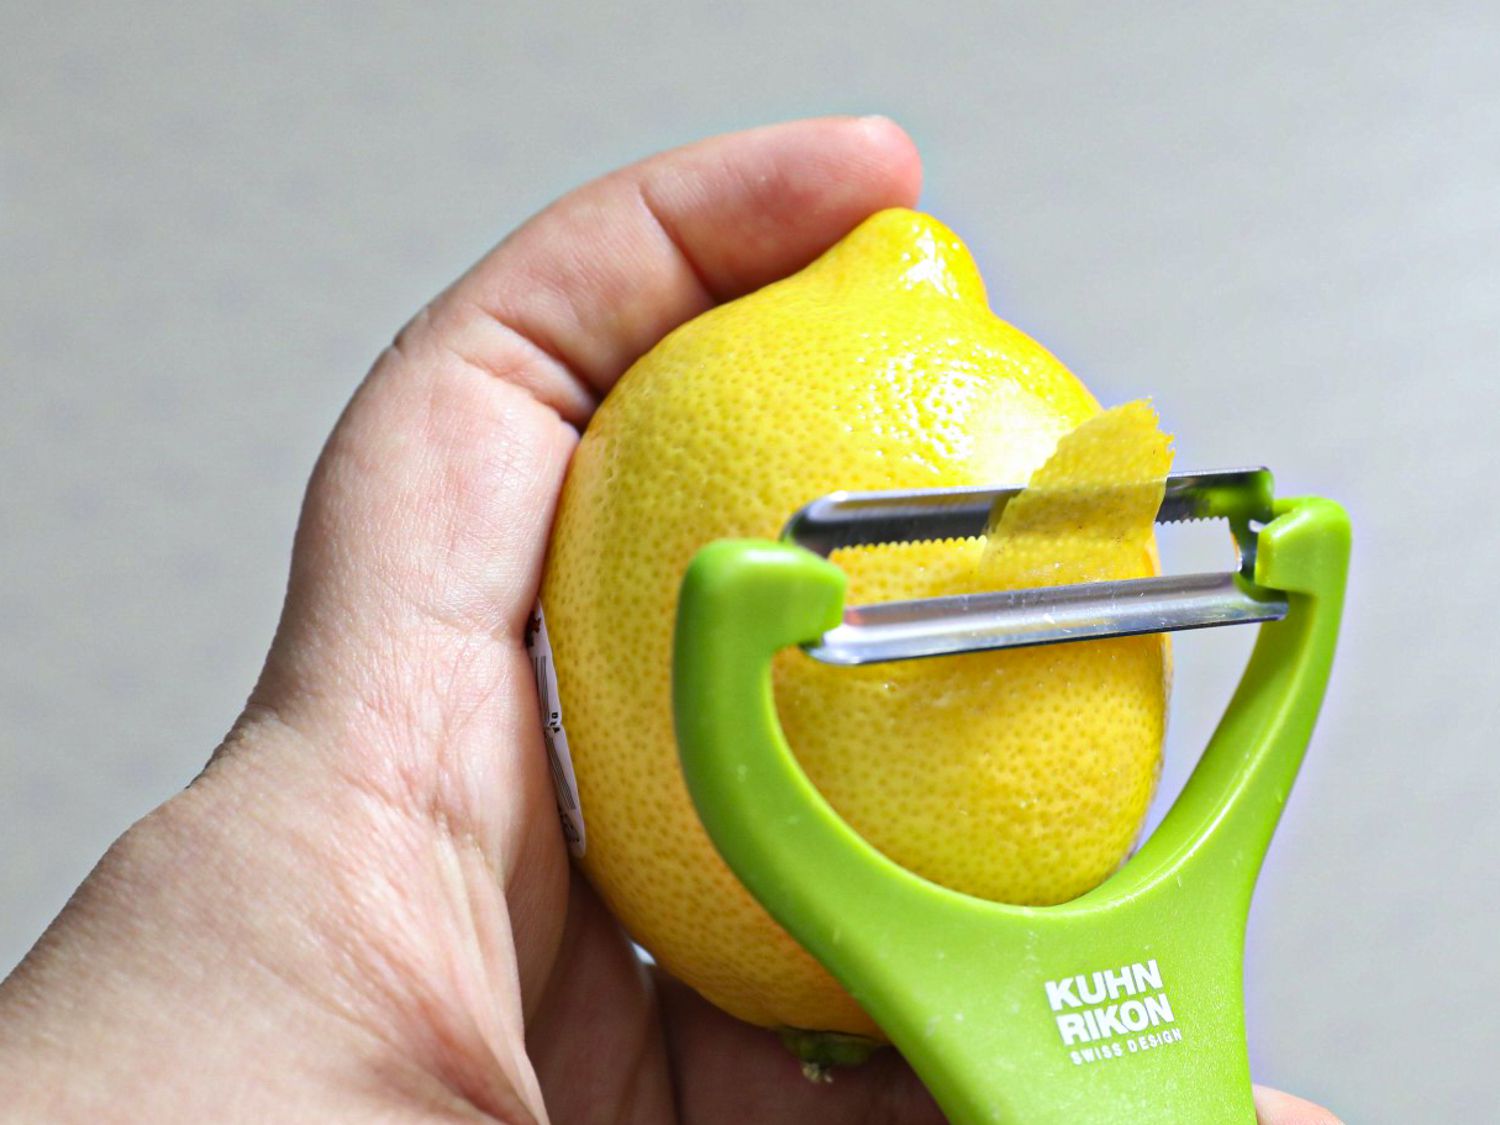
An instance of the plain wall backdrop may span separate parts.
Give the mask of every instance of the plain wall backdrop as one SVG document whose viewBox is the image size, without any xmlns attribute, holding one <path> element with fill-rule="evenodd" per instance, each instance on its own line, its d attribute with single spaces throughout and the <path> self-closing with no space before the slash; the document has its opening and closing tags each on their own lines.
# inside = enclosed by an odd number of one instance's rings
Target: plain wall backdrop
<svg viewBox="0 0 1500 1125">
<path fill-rule="evenodd" d="M 322 440 L 366 366 L 412 312 L 509 229 L 567 187 L 661 147 L 769 120 L 825 112 L 887 112 L 909 128 L 927 156 L 926 206 L 965 237 L 989 278 L 994 308 L 1055 350 L 1108 403 L 1152 394 L 1187 468 L 1264 462 L 1278 471 L 1282 492 L 1321 491 L 1349 505 L 1358 536 L 1348 621 L 1328 705 L 1254 902 L 1247 969 L 1252 1058 L 1259 1078 L 1324 1101 L 1354 1121 L 1486 1120 L 1498 1101 L 1485 1059 L 1497 1044 L 1496 876 L 1500 869 L 1495 571 L 1500 345 L 1500 7 L 1488 4 L 1239 5 L 921 4 L 491 3 L 9 3 L 0 6 L 0 973 L 17 961 L 112 838 L 190 779 L 236 716 L 273 633 L 301 491 Z M 1228 696 L 1249 637 L 1203 635 L 1181 641 L 1166 789 L 1178 785 Z"/>
</svg>

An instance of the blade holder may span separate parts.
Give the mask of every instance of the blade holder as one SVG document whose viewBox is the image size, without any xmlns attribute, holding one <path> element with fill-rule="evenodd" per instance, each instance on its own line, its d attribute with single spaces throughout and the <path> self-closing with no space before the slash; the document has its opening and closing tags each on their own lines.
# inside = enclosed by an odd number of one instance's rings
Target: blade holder
<svg viewBox="0 0 1500 1125">
<path fill-rule="evenodd" d="M 1258 527 L 1272 518 L 1273 480 L 1268 469 L 1250 468 L 1169 475 L 1155 523 L 1217 519 L 1228 521 L 1239 558 L 1229 571 L 965 594 L 846 607 L 842 622 L 803 650 L 829 664 L 855 665 L 1007 648 L 1280 620 L 1289 612 L 1285 594 L 1254 583 Z M 826 558 L 844 548 L 979 537 L 1024 486 L 834 493 L 804 506 L 788 523 L 781 538 Z"/>
<path fill-rule="evenodd" d="M 1224 517 L 1259 548 L 1251 575 L 1258 588 L 1289 592 L 1286 618 L 1260 630 L 1243 676 L 1192 775 L 1156 829 L 1129 860 L 1091 891 L 1049 907 L 1003 904 L 961 893 L 904 868 L 842 818 L 806 774 L 789 744 L 777 710 L 773 669 L 779 653 L 842 628 L 848 577 L 836 564 L 794 544 L 751 539 L 714 541 L 699 550 L 681 580 L 673 659 L 673 717 L 685 782 L 708 835 L 733 872 L 768 913 L 843 985 L 899 1049 L 955 1125 L 1019 1121 L 1040 1125 L 1111 1125 L 1123 1121 L 1253 1125 L 1256 1119 L 1244 1027 L 1244 926 L 1257 873 L 1300 766 L 1328 680 L 1342 610 L 1352 531 L 1339 505 L 1313 496 L 1252 503 L 1264 474 L 1233 488 L 1170 492 L 1191 517 Z"/>
</svg>

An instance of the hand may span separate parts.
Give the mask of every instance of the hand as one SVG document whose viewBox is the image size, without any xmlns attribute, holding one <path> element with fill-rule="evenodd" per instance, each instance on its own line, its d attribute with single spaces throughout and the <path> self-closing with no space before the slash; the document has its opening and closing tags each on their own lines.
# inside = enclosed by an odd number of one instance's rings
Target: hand
<svg viewBox="0 0 1500 1125">
<path fill-rule="evenodd" d="M 0 992 L 0 1116 L 12 1120 L 337 1120 L 848 1123 L 941 1121 L 929 1097 L 893 1051 L 815 1088 L 772 1034 L 737 1023 L 636 960 L 628 940 L 569 865 L 556 820 L 521 633 L 536 592 L 553 507 L 580 427 L 628 364 L 679 322 L 800 268 L 875 209 L 916 202 L 920 168 L 910 140 L 887 120 L 813 120 L 719 138 L 653 158 L 576 191 L 518 230 L 411 322 L 375 364 L 333 432 L 307 491 L 282 623 L 246 711 L 194 784 L 125 833 Z M 1263 1121 L 1332 1121 L 1305 1103 L 1267 1093 Z"/>
</svg>

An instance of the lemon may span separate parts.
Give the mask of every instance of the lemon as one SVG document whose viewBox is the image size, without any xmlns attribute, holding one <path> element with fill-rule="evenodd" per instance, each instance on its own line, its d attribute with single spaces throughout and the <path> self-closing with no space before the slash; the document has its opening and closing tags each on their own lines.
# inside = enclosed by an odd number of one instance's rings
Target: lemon
<svg viewBox="0 0 1500 1125">
<path fill-rule="evenodd" d="M 671 640 L 679 581 L 702 545 L 721 537 L 776 537 L 791 512 L 828 491 L 1032 482 L 984 539 L 849 550 L 833 556 L 849 575 L 850 604 L 1153 572 L 1150 526 L 1165 466 L 1166 445 L 1144 405 L 1107 412 L 1046 349 L 990 312 L 977 267 L 956 236 L 930 216 L 893 209 L 872 216 L 802 272 L 681 325 L 631 368 L 594 416 L 570 465 L 545 569 L 542 598 L 588 840 L 581 865 L 613 912 L 661 965 L 724 1010 L 758 1025 L 881 1037 L 868 1015 L 764 912 L 721 861 L 696 816 L 679 769 L 670 702 Z M 858 832 L 908 869 L 958 890 L 1005 902 L 1043 904 L 1068 900 L 1100 882 L 1123 860 L 1139 831 L 1158 776 L 1169 674 L 1165 641 L 1142 637 L 846 669 L 821 665 L 795 650 L 780 654 L 774 671 L 775 699 L 790 745 L 813 781 Z M 1091 481 L 1147 481 L 1108 512 L 1079 512 Z"/>
</svg>

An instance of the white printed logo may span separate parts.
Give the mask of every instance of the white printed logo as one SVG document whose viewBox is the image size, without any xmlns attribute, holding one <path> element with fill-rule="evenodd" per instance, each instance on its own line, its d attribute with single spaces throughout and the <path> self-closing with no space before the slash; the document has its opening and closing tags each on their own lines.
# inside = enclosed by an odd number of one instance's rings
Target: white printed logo
<svg viewBox="0 0 1500 1125">
<path fill-rule="evenodd" d="M 1098 1062 L 1176 1043 L 1183 1040 L 1156 959 L 1109 969 L 1046 981 L 1044 987 L 1049 1007 L 1055 1015 L 1058 1032 L 1075 1066 Z"/>
</svg>

